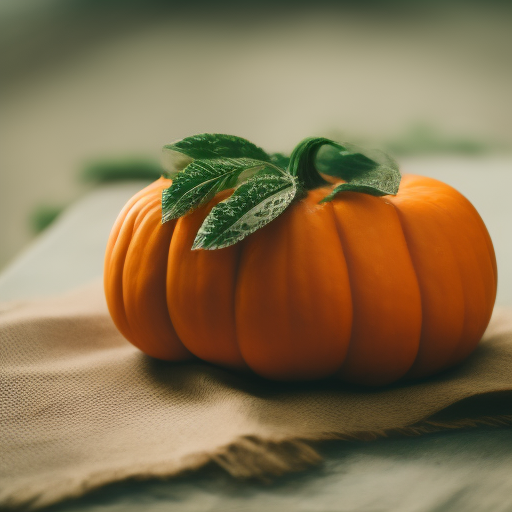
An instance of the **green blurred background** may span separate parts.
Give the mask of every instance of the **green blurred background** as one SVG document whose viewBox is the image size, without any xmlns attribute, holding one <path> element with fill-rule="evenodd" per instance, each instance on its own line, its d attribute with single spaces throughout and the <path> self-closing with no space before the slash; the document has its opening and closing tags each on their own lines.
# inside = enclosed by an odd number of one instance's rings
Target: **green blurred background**
<svg viewBox="0 0 512 512">
<path fill-rule="evenodd" d="M 487 155 L 508 153 L 512 145 L 512 3 L 495 1 L 451 2 L 326 2 L 201 2 L 46 0 L 1 0 L 0 5 L 0 73 L 2 77 L 0 100 L 1 159 L 0 166 L 0 269 L 17 255 L 61 210 L 104 180 L 158 175 L 160 146 L 173 140 L 201 132 L 233 133 L 247 138 L 270 151 L 289 151 L 302 137 L 317 135 L 380 146 L 398 156 L 441 154 Z"/>
</svg>

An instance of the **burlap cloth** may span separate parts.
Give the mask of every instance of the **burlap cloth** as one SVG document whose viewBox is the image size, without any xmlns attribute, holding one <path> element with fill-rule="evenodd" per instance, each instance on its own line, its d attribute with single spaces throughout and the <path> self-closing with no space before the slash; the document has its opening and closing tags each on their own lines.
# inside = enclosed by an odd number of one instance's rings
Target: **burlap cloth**
<svg viewBox="0 0 512 512">
<path fill-rule="evenodd" d="M 413 384 L 402 384 L 378 391 L 356 388 L 337 383 L 279 384 L 234 374 L 202 363 L 172 364 L 152 360 L 127 343 L 114 327 L 108 315 L 100 282 L 64 296 L 43 300 L 2 304 L 0 308 L 0 422 L 0 508 L 38 508 L 105 484 L 127 478 L 169 477 L 214 461 L 236 477 L 266 478 L 303 468 L 320 460 L 312 442 L 330 439 L 370 439 L 391 433 L 418 434 L 448 428 L 512 424 L 512 310 L 497 311 L 480 347 L 465 363 L 432 379 Z"/>
</svg>

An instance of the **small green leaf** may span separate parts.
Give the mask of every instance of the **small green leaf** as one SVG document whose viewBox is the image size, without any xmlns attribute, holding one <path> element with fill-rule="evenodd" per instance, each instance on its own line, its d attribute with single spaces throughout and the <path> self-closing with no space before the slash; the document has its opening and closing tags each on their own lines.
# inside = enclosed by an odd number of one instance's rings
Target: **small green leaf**
<svg viewBox="0 0 512 512">
<path fill-rule="evenodd" d="M 378 172 L 374 171 L 366 173 L 359 178 L 347 183 L 340 184 L 334 188 L 330 194 L 320 201 L 320 204 L 331 200 L 339 193 L 345 191 L 351 191 L 360 192 L 376 196 L 395 195 L 398 191 L 400 180 L 400 175 L 397 176 L 395 171 L 390 169 L 380 170 Z"/>
<path fill-rule="evenodd" d="M 267 224 L 281 214 L 289 205 L 296 196 L 299 189 L 298 180 L 285 172 L 278 174 L 258 174 L 245 182 L 236 189 L 232 196 L 216 205 L 204 221 L 195 239 L 192 249 L 220 249 L 234 244 Z"/>
<path fill-rule="evenodd" d="M 162 163 L 165 169 L 172 175 L 183 169 L 195 159 L 241 158 L 248 158 L 265 161 L 270 161 L 270 156 L 262 149 L 247 140 L 243 138 L 230 135 L 218 134 L 199 134 L 179 140 L 171 144 L 164 146 Z"/>
<path fill-rule="evenodd" d="M 397 163 L 391 157 L 380 151 L 376 150 L 366 151 L 349 144 L 343 144 L 342 149 L 336 148 L 338 153 L 331 163 L 328 169 L 323 168 L 321 164 L 316 164 L 327 174 L 345 179 L 346 183 L 337 185 L 328 196 L 323 199 L 321 203 L 332 200 L 339 193 L 345 191 L 356 191 L 376 196 L 391 195 L 396 195 L 400 186 L 401 177 Z"/>
<path fill-rule="evenodd" d="M 380 195 L 397 194 L 401 178 L 397 163 L 390 157 L 384 153 L 376 150 L 368 151 L 347 143 L 340 144 L 326 138 L 319 137 L 306 139 L 297 145 L 291 155 L 290 168 L 290 173 L 298 177 L 308 190 L 327 184 L 320 174 L 321 173 L 341 178 L 347 182 L 339 185 L 321 202 L 329 201 L 338 193 L 344 191 L 356 191 L 379 196 Z"/>
<path fill-rule="evenodd" d="M 379 166 L 394 167 L 398 170 L 398 164 L 389 156 L 383 152 L 378 150 L 368 150 L 349 143 L 337 143 L 330 141 L 324 144 L 317 154 L 314 164 L 317 170 L 322 173 L 341 178 L 348 181 L 356 177 L 363 172 L 372 170 Z"/>
<path fill-rule="evenodd" d="M 283 172 L 279 169 L 267 162 L 245 158 L 220 158 L 208 160 L 196 160 L 191 163 L 182 171 L 177 174 L 171 186 L 162 192 L 162 223 L 177 218 L 208 202 L 219 192 L 234 187 L 244 180 L 263 170 L 268 174 Z"/>
</svg>

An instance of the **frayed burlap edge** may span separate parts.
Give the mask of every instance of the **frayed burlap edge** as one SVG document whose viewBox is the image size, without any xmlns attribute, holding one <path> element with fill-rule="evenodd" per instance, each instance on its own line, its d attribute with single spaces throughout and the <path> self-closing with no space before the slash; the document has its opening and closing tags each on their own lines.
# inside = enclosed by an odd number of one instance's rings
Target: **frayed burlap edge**
<svg viewBox="0 0 512 512">
<path fill-rule="evenodd" d="M 481 426 L 495 427 L 512 426 L 512 415 L 501 415 L 445 421 L 424 420 L 408 427 L 348 433 L 328 432 L 309 438 L 297 438 L 270 440 L 255 436 L 244 436 L 210 454 L 204 453 L 193 454 L 179 461 L 144 465 L 128 468 L 98 472 L 81 481 L 71 478 L 38 486 L 27 486 L 2 497 L 0 504 L 0 510 L 31 511 L 41 509 L 62 501 L 79 497 L 91 491 L 107 485 L 129 479 L 133 480 L 164 479 L 179 476 L 199 469 L 210 463 L 218 465 L 234 478 L 241 479 L 253 479 L 267 483 L 275 478 L 289 473 L 302 471 L 323 461 L 313 444 L 330 440 L 361 441 L 372 441 L 380 438 L 402 436 L 417 436 L 455 429 L 469 429 Z"/>
<path fill-rule="evenodd" d="M 311 444 L 319 442 L 332 440 L 355 441 L 371 441 L 386 437 L 409 436 L 418 436 L 448 430 L 476 428 L 480 426 L 497 427 L 512 426 L 512 415 L 502 415 L 498 416 L 488 416 L 472 419 L 462 419 L 445 422 L 441 421 L 425 420 L 406 427 L 349 433 L 327 432 L 313 438 L 287 439 L 276 441 L 263 440 L 254 436 L 247 436 L 221 449 L 209 457 L 235 478 L 246 479 L 250 478 L 262 481 L 271 481 L 273 477 L 281 476 L 287 473 L 301 471 L 310 466 L 320 463 L 322 458 Z"/>
</svg>

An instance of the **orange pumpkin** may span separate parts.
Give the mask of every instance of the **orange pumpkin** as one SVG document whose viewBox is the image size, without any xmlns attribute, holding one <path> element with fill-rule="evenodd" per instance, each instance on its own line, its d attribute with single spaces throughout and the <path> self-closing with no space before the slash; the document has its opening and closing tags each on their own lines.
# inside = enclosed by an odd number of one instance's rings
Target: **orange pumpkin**
<svg viewBox="0 0 512 512">
<path fill-rule="evenodd" d="M 171 180 L 161 178 L 134 196 L 123 209 L 113 227 L 106 252 L 104 282 L 109 311 L 120 332 L 139 349 L 158 359 L 177 361 L 195 357 L 230 369 L 251 370 L 263 377 L 280 380 L 305 380 L 336 376 L 346 381 L 368 385 L 383 385 L 404 377 L 423 377 L 452 366 L 467 357 L 476 346 L 489 322 L 496 295 L 497 271 L 492 243 L 484 224 L 473 206 L 460 193 L 442 182 L 425 177 L 404 175 L 397 196 L 376 197 L 356 192 L 343 192 L 328 203 L 318 204 L 330 191 L 329 185 L 310 191 L 271 223 L 235 245 L 214 251 L 190 251 L 196 234 L 210 209 L 228 194 L 221 193 L 207 205 L 174 221 L 161 224 L 161 193 L 172 184 Z"/>
</svg>

